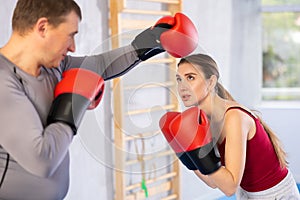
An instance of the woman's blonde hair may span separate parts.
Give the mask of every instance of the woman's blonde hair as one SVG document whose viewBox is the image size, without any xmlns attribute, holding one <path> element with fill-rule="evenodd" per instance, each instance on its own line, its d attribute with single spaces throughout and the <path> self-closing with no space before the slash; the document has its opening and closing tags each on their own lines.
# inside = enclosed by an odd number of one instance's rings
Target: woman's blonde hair
<svg viewBox="0 0 300 200">
<path fill-rule="evenodd" d="M 217 77 L 218 80 L 220 75 L 218 69 L 217 64 L 210 56 L 203 54 L 194 54 L 183 58 L 179 61 L 178 66 L 179 66 L 184 63 L 194 64 L 197 67 L 203 72 L 206 79 L 208 79 L 213 75 Z M 264 128 L 267 133 L 270 140 L 272 144 L 279 161 L 280 165 L 282 168 L 286 167 L 288 163 L 286 160 L 286 153 L 283 149 L 282 145 L 279 139 L 276 135 L 274 131 L 263 121 L 261 117 L 258 116 L 259 119 Z M 235 101 L 231 94 L 218 82 L 217 81 L 216 88 L 216 92 L 221 98 L 233 101 Z"/>
</svg>

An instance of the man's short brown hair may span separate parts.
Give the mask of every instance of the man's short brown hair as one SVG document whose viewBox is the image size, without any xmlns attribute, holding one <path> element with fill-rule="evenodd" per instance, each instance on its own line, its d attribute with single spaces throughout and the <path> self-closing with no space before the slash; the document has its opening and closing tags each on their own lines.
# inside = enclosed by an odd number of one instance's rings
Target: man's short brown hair
<svg viewBox="0 0 300 200">
<path fill-rule="evenodd" d="M 34 24 L 38 21 L 39 18 L 43 17 L 47 18 L 50 24 L 56 27 L 60 24 L 65 21 L 65 16 L 69 14 L 73 10 L 78 16 L 80 20 L 82 19 L 81 10 L 77 3 L 73 0 L 18 0 L 17 4 L 15 8 L 12 20 L 12 27 L 13 31 L 16 31 L 23 35 L 27 31 L 33 28 Z"/>
</svg>

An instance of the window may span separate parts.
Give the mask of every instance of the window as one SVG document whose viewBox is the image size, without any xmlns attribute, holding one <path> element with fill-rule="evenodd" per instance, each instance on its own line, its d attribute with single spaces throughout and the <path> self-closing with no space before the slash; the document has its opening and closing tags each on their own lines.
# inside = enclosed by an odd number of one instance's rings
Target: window
<svg viewBox="0 0 300 200">
<path fill-rule="evenodd" d="M 262 0 L 262 21 L 263 29 L 262 27 L 263 57 L 263 65 L 262 96 L 263 100 L 286 100 L 284 101 L 300 100 L 300 0 Z"/>
</svg>

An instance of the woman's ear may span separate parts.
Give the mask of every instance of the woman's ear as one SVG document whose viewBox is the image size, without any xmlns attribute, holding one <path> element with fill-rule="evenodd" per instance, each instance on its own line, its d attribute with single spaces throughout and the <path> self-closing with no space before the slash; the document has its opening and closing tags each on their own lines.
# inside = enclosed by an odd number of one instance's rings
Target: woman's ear
<svg viewBox="0 0 300 200">
<path fill-rule="evenodd" d="M 212 75 L 209 80 L 209 88 L 210 92 L 212 89 L 213 91 L 216 86 L 217 82 L 218 81 L 216 76 L 214 75 Z"/>
</svg>

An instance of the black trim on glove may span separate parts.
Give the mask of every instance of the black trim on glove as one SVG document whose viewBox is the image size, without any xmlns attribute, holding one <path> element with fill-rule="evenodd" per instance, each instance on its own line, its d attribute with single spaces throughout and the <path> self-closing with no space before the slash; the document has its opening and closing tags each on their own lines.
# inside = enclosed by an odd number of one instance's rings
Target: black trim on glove
<svg viewBox="0 0 300 200">
<path fill-rule="evenodd" d="M 198 148 L 194 150 L 185 152 L 182 154 L 183 153 L 178 153 L 176 154 L 182 162 L 188 169 L 192 170 L 196 170 L 198 169 L 202 174 L 207 175 L 212 173 L 218 170 L 221 166 L 220 156 L 219 154 L 216 146 L 214 146 L 213 142 L 211 142 L 206 145 Z"/>
<path fill-rule="evenodd" d="M 86 98 L 80 95 L 71 93 L 64 93 L 66 94 L 62 94 L 55 98 L 50 109 L 47 120 L 47 124 L 49 124 L 57 122 L 63 122 L 67 124 L 72 128 L 74 135 L 76 135 L 77 131 L 77 130 L 84 115 L 87 109 L 91 102 Z"/>
<path fill-rule="evenodd" d="M 141 33 L 135 37 L 135 38 L 131 43 L 137 53 L 138 56 L 140 60 L 144 61 L 156 55 L 165 51 L 161 45 L 160 42 L 160 37 L 163 32 L 170 30 L 171 27 L 172 29 L 172 26 L 168 24 L 159 24 L 157 25 L 149 28 L 145 30 Z"/>
</svg>

